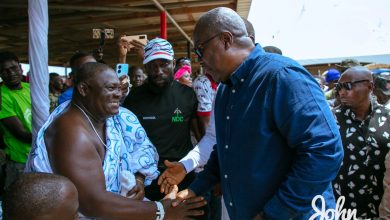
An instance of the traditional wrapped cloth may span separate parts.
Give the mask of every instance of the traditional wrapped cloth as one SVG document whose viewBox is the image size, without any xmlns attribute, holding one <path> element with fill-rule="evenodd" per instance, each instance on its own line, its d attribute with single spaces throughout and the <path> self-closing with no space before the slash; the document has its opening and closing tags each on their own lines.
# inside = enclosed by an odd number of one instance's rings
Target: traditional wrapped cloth
<svg viewBox="0 0 390 220">
<path fill-rule="evenodd" d="M 120 195 L 121 186 L 120 182 L 121 172 L 127 170 L 134 174 L 138 172 L 142 173 L 145 177 L 145 186 L 150 185 L 152 181 L 158 177 L 159 173 L 157 169 L 158 154 L 156 149 L 147 136 L 145 131 L 139 122 L 136 116 L 127 109 L 120 107 L 118 114 L 111 117 L 106 120 L 106 144 L 107 148 L 103 164 L 103 170 L 105 177 L 106 190 Z M 49 117 L 47 121 L 40 130 L 30 153 L 26 167 L 26 172 L 42 172 L 53 173 L 46 148 L 44 138 L 45 131 L 56 118 L 69 108 L 71 102 L 67 101 L 56 108 Z"/>
</svg>

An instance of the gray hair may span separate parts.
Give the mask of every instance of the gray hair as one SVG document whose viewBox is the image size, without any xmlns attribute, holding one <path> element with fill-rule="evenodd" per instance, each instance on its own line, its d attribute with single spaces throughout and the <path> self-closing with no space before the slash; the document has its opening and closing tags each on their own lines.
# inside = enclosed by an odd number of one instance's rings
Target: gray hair
<svg viewBox="0 0 390 220">
<path fill-rule="evenodd" d="M 197 33 L 205 33 L 209 36 L 215 33 L 226 31 L 228 31 L 234 35 L 232 36 L 248 36 L 248 32 L 247 32 L 245 24 L 241 17 L 234 11 L 232 9 L 224 7 L 218 7 L 207 12 L 201 16 L 195 27 L 194 31 L 194 35 Z"/>
</svg>

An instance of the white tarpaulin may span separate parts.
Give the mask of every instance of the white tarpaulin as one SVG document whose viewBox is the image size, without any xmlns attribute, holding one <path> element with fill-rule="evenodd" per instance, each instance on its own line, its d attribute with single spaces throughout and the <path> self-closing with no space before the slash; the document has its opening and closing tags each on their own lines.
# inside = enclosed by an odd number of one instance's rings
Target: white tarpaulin
<svg viewBox="0 0 390 220">
<path fill-rule="evenodd" d="M 30 74 L 30 82 L 32 105 L 32 136 L 34 141 L 39 130 L 49 116 L 49 102 L 48 93 L 49 91 L 48 86 L 49 82 L 48 67 L 48 48 L 47 44 L 48 40 L 48 4 L 47 0 L 29 0 L 28 3 L 29 25 L 29 52 Z"/>
<path fill-rule="evenodd" d="M 283 52 L 283 54 L 297 60 L 374 55 L 390 54 L 390 1 L 388 0 L 314 0 L 253 0 L 251 6 L 248 18 L 253 24 L 256 34 L 256 39 L 262 46 L 273 45 L 279 47 Z"/>
</svg>

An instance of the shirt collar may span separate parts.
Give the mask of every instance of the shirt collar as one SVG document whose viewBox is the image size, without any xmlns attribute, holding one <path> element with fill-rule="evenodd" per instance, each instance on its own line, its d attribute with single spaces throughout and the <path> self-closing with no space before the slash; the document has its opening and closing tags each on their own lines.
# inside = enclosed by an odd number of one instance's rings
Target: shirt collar
<svg viewBox="0 0 390 220">
<path fill-rule="evenodd" d="M 365 120 L 372 117 L 375 112 L 375 111 L 379 106 L 378 102 L 375 99 L 371 99 L 370 102 L 371 103 L 370 108 L 370 112 L 364 120 Z M 355 113 L 349 108 L 344 108 L 344 114 L 352 119 L 356 121 L 357 120 L 356 117 Z"/>
<path fill-rule="evenodd" d="M 232 74 L 227 81 L 222 83 L 229 85 L 230 86 L 234 86 L 238 84 L 240 82 L 244 82 L 253 68 L 254 66 L 257 62 L 258 56 L 265 53 L 262 47 L 257 43 L 255 47 L 244 61 Z"/>
</svg>

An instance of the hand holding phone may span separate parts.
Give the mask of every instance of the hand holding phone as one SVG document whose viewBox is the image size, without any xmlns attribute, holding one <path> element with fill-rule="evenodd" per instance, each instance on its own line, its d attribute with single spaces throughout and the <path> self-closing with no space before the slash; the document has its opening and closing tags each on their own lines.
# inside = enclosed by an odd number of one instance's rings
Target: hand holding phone
<svg viewBox="0 0 390 220">
<path fill-rule="evenodd" d="M 122 35 L 121 40 L 124 40 L 128 42 L 129 43 L 128 48 L 129 49 L 135 46 L 135 45 L 132 44 L 132 41 L 136 41 L 140 42 L 144 47 L 147 43 L 147 35 L 143 34 L 145 35 L 137 35 L 127 36 L 123 36 Z"/>
<path fill-rule="evenodd" d="M 117 76 L 120 77 L 124 75 L 127 75 L 128 73 L 128 64 L 120 63 L 121 64 L 117 64 L 116 69 Z"/>
</svg>

